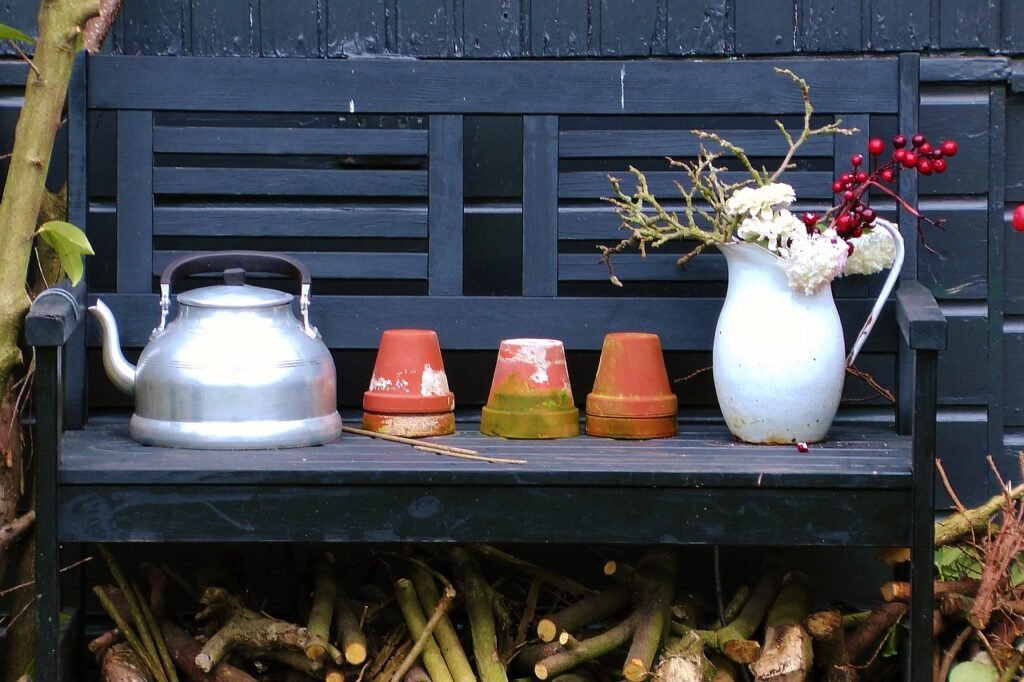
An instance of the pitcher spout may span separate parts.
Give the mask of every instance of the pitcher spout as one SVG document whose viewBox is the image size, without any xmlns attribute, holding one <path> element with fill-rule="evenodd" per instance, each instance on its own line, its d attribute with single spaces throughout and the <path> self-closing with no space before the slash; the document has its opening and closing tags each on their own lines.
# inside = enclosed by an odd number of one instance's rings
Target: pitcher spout
<svg viewBox="0 0 1024 682">
<path fill-rule="evenodd" d="M 122 353 L 119 336 L 118 327 L 111 311 L 100 299 L 89 309 L 96 317 L 100 325 L 102 333 L 102 357 L 105 370 L 112 383 L 120 390 L 129 395 L 134 395 L 136 372 L 136 367 L 129 362 Z"/>
</svg>

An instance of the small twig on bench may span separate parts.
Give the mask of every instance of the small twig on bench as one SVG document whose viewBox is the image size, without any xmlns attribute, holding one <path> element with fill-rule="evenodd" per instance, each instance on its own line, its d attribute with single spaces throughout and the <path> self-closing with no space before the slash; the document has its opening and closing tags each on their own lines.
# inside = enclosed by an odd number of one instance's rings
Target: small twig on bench
<svg viewBox="0 0 1024 682">
<path fill-rule="evenodd" d="M 673 383 L 679 383 L 688 381 L 696 377 L 713 369 L 711 366 L 707 366 L 694 371 L 688 375 L 684 377 L 673 379 Z"/>
<path fill-rule="evenodd" d="M 526 460 L 480 455 L 477 451 L 468 449 L 427 442 L 405 437 L 381 433 L 342 425 L 342 431 L 355 434 L 409 445 L 416 449 L 438 454 L 460 458 L 493 463 L 514 464 L 527 464 Z"/>
</svg>

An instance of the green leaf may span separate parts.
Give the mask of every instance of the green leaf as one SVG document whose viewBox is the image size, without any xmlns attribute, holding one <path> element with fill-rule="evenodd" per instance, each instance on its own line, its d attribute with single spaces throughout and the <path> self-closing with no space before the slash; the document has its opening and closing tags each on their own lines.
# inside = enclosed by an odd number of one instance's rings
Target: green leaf
<svg viewBox="0 0 1024 682">
<path fill-rule="evenodd" d="M 49 221 L 40 227 L 37 233 L 45 242 L 53 248 L 57 255 L 65 272 L 74 284 L 78 283 L 84 273 L 83 256 L 95 254 L 92 247 L 83 231 L 71 223 L 60 221 Z"/>
<path fill-rule="evenodd" d="M 994 666 L 974 661 L 965 661 L 958 664 L 952 668 L 948 677 L 949 682 L 996 682 L 999 676 L 998 670 Z"/>
<path fill-rule="evenodd" d="M 940 579 L 945 581 L 963 578 L 971 578 L 980 579 L 982 570 L 982 563 L 973 549 L 955 545 L 950 545 L 937 548 L 934 555 L 934 562 Z"/>
<path fill-rule="evenodd" d="M 21 31 L 5 24 L 0 24 L 0 39 L 5 39 L 14 40 L 31 44 L 35 44 L 36 40 Z"/>
</svg>

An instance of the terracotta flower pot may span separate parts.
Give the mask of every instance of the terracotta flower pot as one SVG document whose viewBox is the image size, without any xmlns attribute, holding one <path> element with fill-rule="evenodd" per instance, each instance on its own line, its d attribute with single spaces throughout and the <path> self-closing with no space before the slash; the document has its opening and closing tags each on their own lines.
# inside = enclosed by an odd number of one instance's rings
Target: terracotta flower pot
<svg viewBox="0 0 1024 682">
<path fill-rule="evenodd" d="M 642 439 L 670 437 L 677 433 L 677 398 L 671 389 L 658 336 L 650 333 L 622 332 L 605 335 L 593 391 L 588 395 L 586 405 L 586 431 L 588 435 L 626 439 Z"/>
<path fill-rule="evenodd" d="M 454 432 L 454 396 L 449 388 L 436 333 L 431 330 L 409 329 L 394 329 L 383 332 L 369 388 L 363 395 L 363 428 L 378 432 L 410 437 L 446 435 Z"/>
<path fill-rule="evenodd" d="M 487 406 L 483 408 L 481 420 L 481 434 L 523 439 L 548 439 L 576 436 L 579 432 L 579 410 L 574 406 L 562 341 L 547 339 L 514 339 L 501 342 Z"/>
</svg>

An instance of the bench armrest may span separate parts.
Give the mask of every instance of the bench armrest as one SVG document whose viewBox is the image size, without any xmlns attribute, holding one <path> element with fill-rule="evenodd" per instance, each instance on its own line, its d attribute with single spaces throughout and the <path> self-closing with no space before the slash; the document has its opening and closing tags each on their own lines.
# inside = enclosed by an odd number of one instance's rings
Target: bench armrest
<svg viewBox="0 0 1024 682">
<path fill-rule="evenodd" d="M 73 287 L 67 279 L 44 291 L 36 297 L 26 318 L 25 327 L 26 341 L 33 346 L 51 347 L 64 345 L 85 317 L 84 294 L 84 281 Z"/>
<path fill-rule="evenodd" d="M 933 294 L 918 281 L 906 281 L 901 284 L 897 294 L 897 321 L 903 337 L 910 348 L 916 350 L 945 350 L 947 343 L 947 324 L 946 319 Z"/>
</svg>

